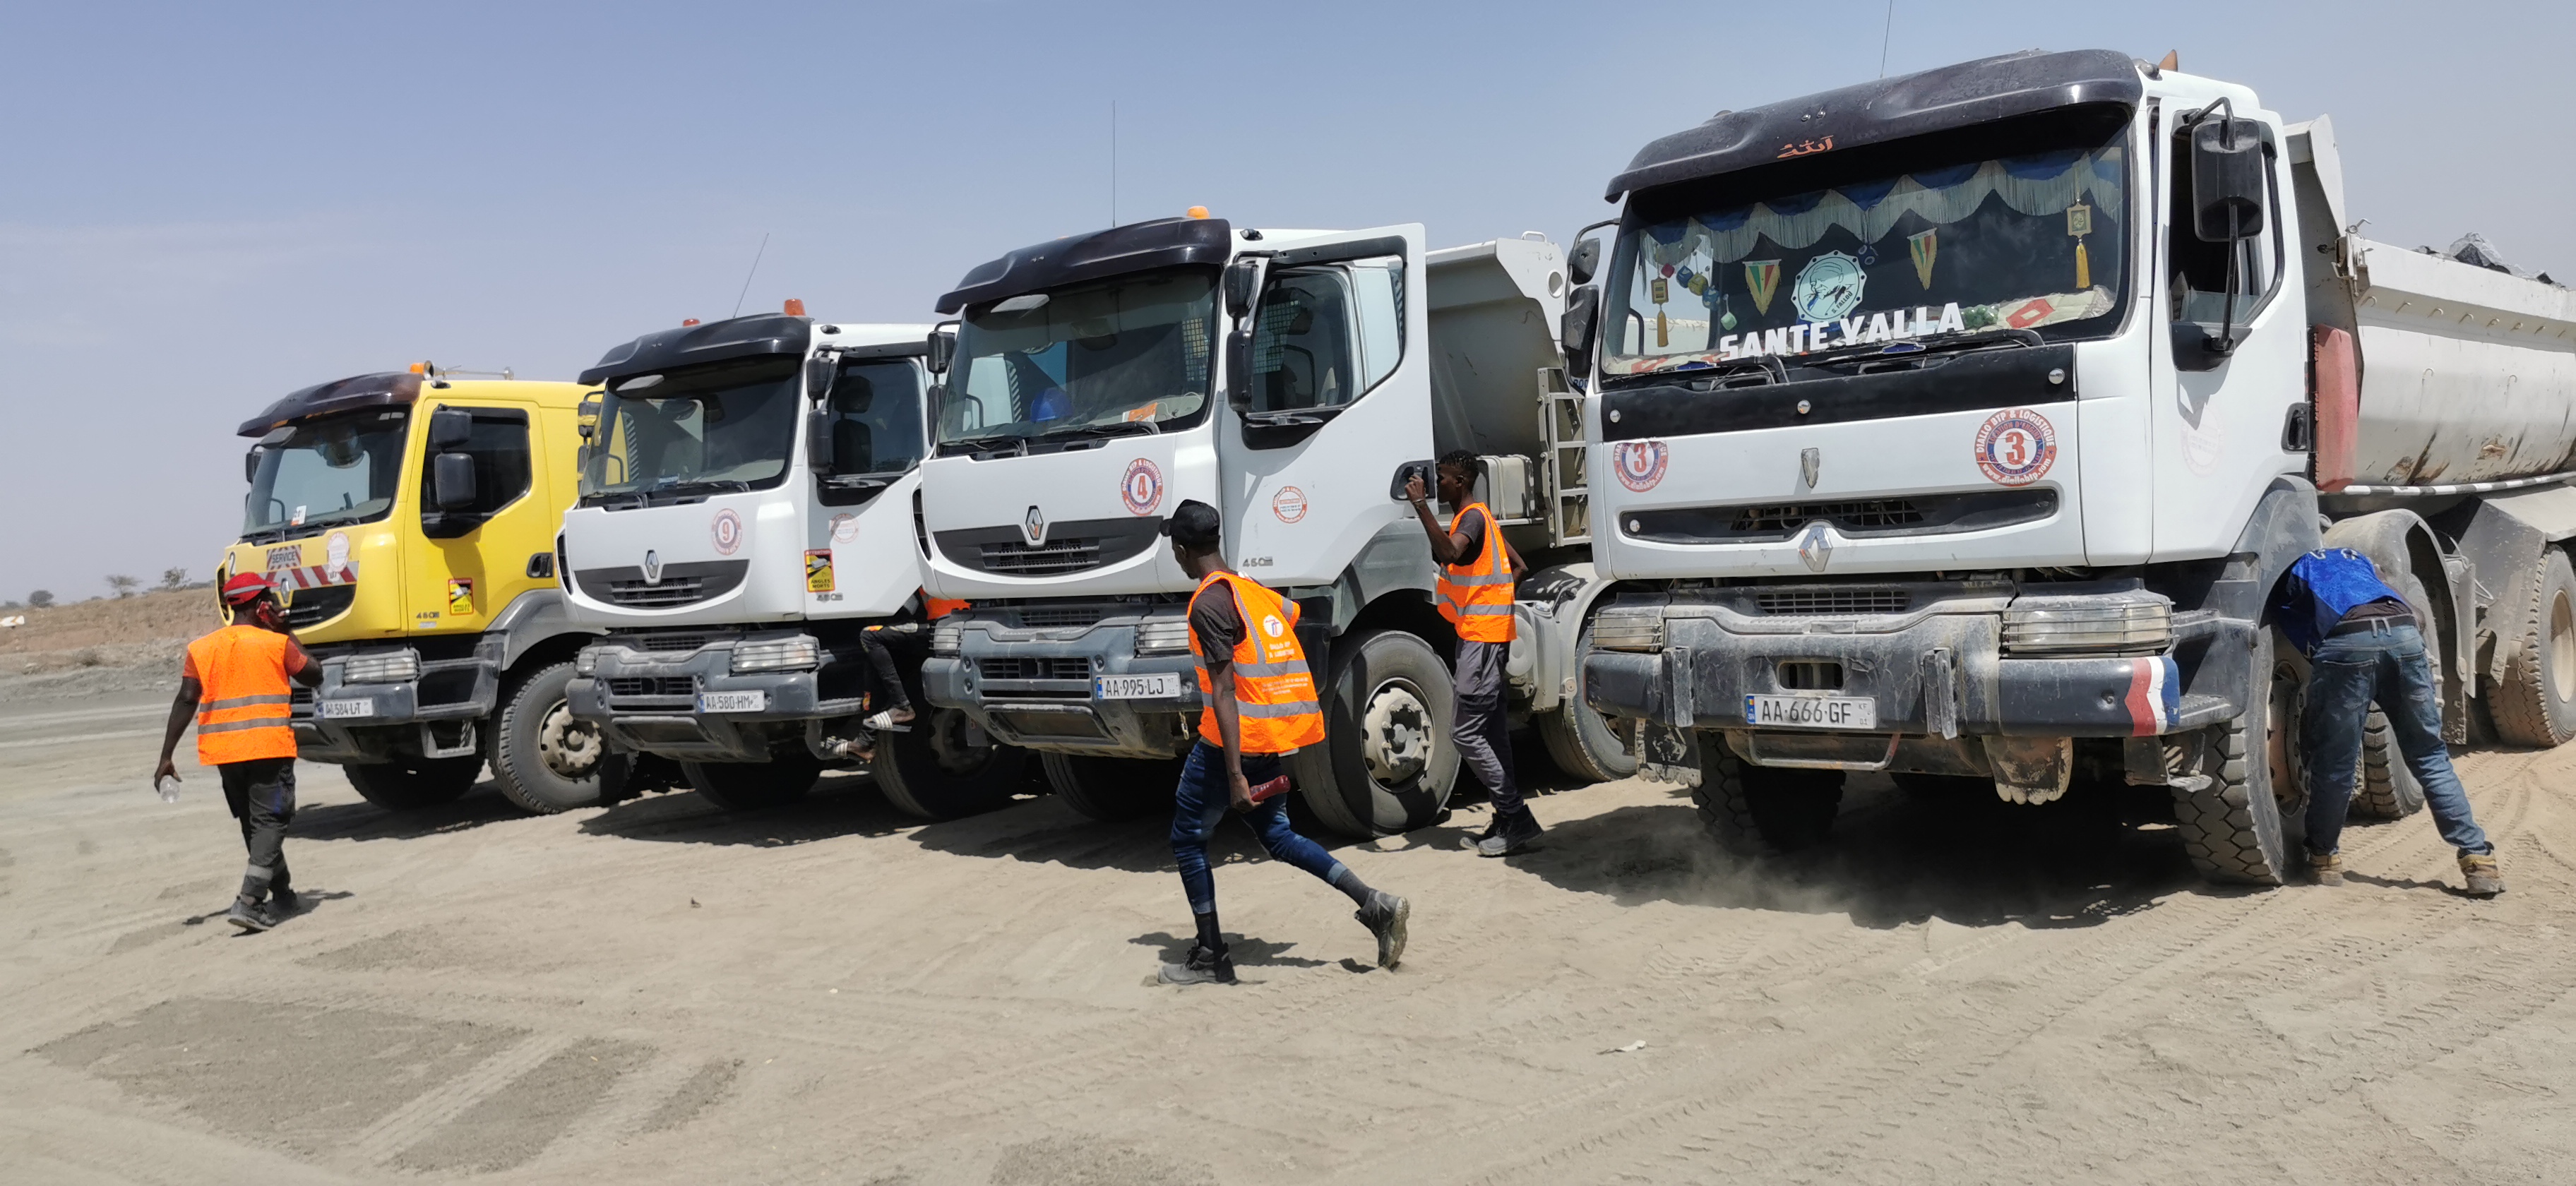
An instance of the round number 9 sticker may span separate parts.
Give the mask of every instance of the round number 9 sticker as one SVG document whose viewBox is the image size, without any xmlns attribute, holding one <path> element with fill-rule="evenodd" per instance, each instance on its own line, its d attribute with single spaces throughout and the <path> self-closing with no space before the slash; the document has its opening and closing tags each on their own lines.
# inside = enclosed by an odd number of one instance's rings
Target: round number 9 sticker
<svg viewBox="0 0 2576 1186">
<path fill-rule="evenodd" d="M 2041 414 L 2028 409 L 2012 409 L 1996 412 L 1983 423 L 1974 438 L 1974 460 L 1988 479 L 2004 486 L 2022 486 L 2037 481 L 2051 469 L 2058 449 L 2052 424 Z"/>
</svg>

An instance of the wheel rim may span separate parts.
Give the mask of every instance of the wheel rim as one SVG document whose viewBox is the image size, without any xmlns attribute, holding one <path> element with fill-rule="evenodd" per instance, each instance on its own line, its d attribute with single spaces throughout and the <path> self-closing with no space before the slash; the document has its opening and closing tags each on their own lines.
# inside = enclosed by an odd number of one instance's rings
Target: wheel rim
<svg viewBox="0 0 2576 1186">
<path fill-rule="evenodd" d="M 2569 594 L 2562 589 L 2552 601 L 2549 625 L 2549 683 L 2554 698 L 2562 703 L 2576 699 L 2576 606 L 2572 606 Z"/>
<path fill-rule="evenodd" d="M 980 772 L 992 759 L 993 748 L 990 742 L 961 710 L 941 709 L 928 714 L 929 747 L 937 764 L 946 775 L 967 776 Z M 978 737 L 984 737 L 983 745 L 975 743 Z M 916 718 L 915 727 L 921 727 L 920 719 Z"/>
<path fill-rule="evenodd" d="M 1433 739 L 1432 716 L 1425 697 L 1412 682 L 1398 679 L 1382 683 L 1370 693 L 1363 719 L 1362 759 L 1374 782 L 1387 786 L 1401 785 L 1419 777 L 1429 769 Z"/>
<path fill-rule="evenodd" d="M 569 710 L 568 702 L 558 700 L 542 715 L 538 738 L 540 759 L 549 771 L 565 779 L 577 781 L 593 776 L 605 752 L 604 742 L 595 724 L 576 718 Z"/>
<path fill-rule="evenodd" d="M 2261 727 L 2273 798 L 2285 816 L 2304 810 L 2305 795 L 2304 764 L 2293 734 L 2303 716 L 2305 683 L 2295 665 L 2285 661 L 2275 664 Z M 2273 728 L 2273 722 L 2281 722 L 2281 728 Z"/>
</svg>

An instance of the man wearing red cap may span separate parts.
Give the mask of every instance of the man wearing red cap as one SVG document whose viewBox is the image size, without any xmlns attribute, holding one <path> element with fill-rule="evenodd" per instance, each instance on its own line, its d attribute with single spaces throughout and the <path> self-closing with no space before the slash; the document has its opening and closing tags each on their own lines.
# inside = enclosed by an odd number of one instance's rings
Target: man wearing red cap
<svg viewBox="0 0 2576 1186">
<path fill-rule="evenodd" d="M 239 820 L 249 861 L 239 893 L 225 920 L 246 931 L 264 931 L 297 908 L 281 846 L 294 810 L 294 764 L 298 748 L 291 725 L 291 681 L 310 687 L 321 683 L 321 669 L 294 640 L 268 577 L 248 572 L 228 579 L 221 588 L 222 602 L 233 611 L 233 622 L 189 644 L 154 780 L 177 777 L 172 754 L 192 718 L 196 723 L 199 762 L 216 767 L 232 814 Z"/>
</svg>

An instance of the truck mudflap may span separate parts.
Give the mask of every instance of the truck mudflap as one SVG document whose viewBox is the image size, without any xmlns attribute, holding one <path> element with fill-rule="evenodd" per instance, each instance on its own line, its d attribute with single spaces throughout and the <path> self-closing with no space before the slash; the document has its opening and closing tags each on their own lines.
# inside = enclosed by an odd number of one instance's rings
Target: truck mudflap
<svg viewBox="0 0 2576 1186">
<path fill-rule="evenodd" d="M 1201 706 L 1193 657 L 1186 651 L 1184 607 L 1170 605 L 1146 613 L 1107 615 L 1090 625 L 1066 628 L 1022 626 L 1001 614 L 961 613 L 942 625 L 942 640 L 921 669 L 925 695 L 932 706 L 962 710 L 997 741 L 1031 750 L 1101 757 L 1168 758 L 1188 752 Z M 1181 639 L 1177 654 L 1164 642 L 1150 654 L 1137 654 L 1140 633 L 1152 640 Z"/>
<path fill-rule="evenodd" d="M 582 657 L 589 674 L 577 675 L 567 687 L 567 701 L 574 716 L 597 724 L 615 749 L 642 752 L 681 761 L 714 762 L 766 762 L 784 741 L 802 741 L 820 758 L 825 721 L 860 716 L 864 704 L 854 680 L 843 696 L 828 695 L 822 673 L 816 670 L 732 672 L 734 644 L 753 637 L 723 639 L 685 654 L 629 650 L 611 640 L 588 648 Z"/>
<path fill-rule="evenodd" d="M 313 689 L 294 688 L 291 717 L 302 760 L 339 764 L 374 764 L 405 757 L 446 758 L 481 753 L 480 723 L 491 716 L 497 701 L 506 639 L 495 632 L 477 637 L 470 652 L 457 658 L 426 659 L 411 642 L 315 645 L 307 650 L 323 667 L 323 682 Z M 351 671 L 401 664 L 408 655 L 411 677 L 385 681 L 348 679 Z"/>
</svg>

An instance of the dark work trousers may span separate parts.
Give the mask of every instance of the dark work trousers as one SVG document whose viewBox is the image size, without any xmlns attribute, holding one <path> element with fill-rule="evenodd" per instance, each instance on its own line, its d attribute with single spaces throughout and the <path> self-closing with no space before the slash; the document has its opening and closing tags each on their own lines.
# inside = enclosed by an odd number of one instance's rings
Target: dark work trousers
<svg viewBox="0 0 2576 1186">
<path fill-rule="evenodd" d="M 2303 728 L 2309 786 L 2306 845 L 2313 854 L 2336 854 L 2354 783 L 2368 708 L 2375 699 L 2384 712 L 2400 751 L 2421 786 L 2438 832 L 2463 855 L 2493 853 L 2493 844 L 2478 825 L 2441 736 L 2442 711 L 2422 637 L 2416 626 L 2373 624 L 2369 630 L 2335 634 L 2320 641 L 2312 657 Z"/>
<path fill-rule="evenodd" d="M 1497 821 L 1523 816 L 1527 811 L 1514 772 L 1505 702 L 1506 664 L 1510 644 L 1467 641 L 1458 640 L 1454 654 L 1455 717 L 1453 738 L 1466 765 L 1488 791 Z"/>
<path fill-rule="evenodd" d="M 281 897 L 291 889 L 289 871 L 281 850 L 284 836 L 295 809 L 294 758 L 272 758 L 217 765 L 229 809 L 239 822 L 249 859 L 240 893 L 242 902 L 255 904 L 272 892 Z"/>
<path fill-rule="evenodd" d="M 908 709 L 912 707 L 891 653 L 892 640 L 896 637 L 892 631 L 879 627 L 863 629 L 860 639 L 869 664 L 874 674 L 883 703 L 877 706 L 883 710 Z"/>
<path fill-rule="evenodd" d="M 1189 753 L 1176 789 L 1170 839 L 1187 899 L 1194 914 L 1208 914 L 1215 910 L 1215 891 L 1206 852 L 1209 841 L 1233 803 L 1222 748 L 1200 738 Z M 1314 842 L 1296 833 L 1288 820 L 1285 797 L 1273 797 L 1242 815 L 1272 858 L 1300 869 L 1339 887 L 1345 866 Z M 1278 776 L 1281 764 L 1275 755 L 1243 755 L 1240 762 L 1247 782 L 1257 786 Z"/>
</svg>

